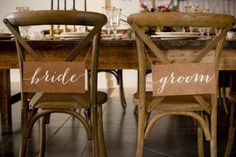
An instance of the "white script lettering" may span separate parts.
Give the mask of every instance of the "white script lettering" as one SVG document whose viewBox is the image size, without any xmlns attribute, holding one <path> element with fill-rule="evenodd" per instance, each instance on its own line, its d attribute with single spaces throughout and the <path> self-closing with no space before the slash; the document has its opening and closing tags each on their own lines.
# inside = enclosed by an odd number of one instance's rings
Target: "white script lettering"
<svg viewBox="0 0 236 157">
<path fill-rule="evenodd" d="M 33 84 L 35 85 L 39 83 L 40 81 L 51 82 L 51 83 L 60 82 L 64 85 L 68 84 L 69 83 L 73 83 L 77 82 L 80 78 L 84 76 L 85 74 L 78 75 L 74 74 L 70 76 L 68 75 L 71 69 L 68 67 L 63 73 L 59 73 L 53 72 L 53 74 L 50 74 L 50 71 L 46 70 L 47 71 L 42 71 L 42 70 L 40 67 L 36 69 L 32 77 L 28 79 L 27 78 L 24 80 L 30 80 L 30 84 L 33 85 Z M 40 74 L 40 73 L 44 73 L 41 78 L 40 76 L 39 78 Z"/>
<path fill-rule="evenodd" d="M 175 73 L 173 72 L 168 76 L 164 76 L 159 79 L 159 81 L 153 82 L 153 84 L 158 83 L 160 83 L 160 87 L 157 90 L 157 94 L 158 94 L 162 93 L 167 83 L 168 85 L 168 83 L 173 84 L 192 83 L 198 83 L 196 82 L 204 83 L 208 83 L 216 76 L 210 76 L 206 74 L 206 75 L 196 73 L 189 76 L 175 76 Z"/>
</svg>

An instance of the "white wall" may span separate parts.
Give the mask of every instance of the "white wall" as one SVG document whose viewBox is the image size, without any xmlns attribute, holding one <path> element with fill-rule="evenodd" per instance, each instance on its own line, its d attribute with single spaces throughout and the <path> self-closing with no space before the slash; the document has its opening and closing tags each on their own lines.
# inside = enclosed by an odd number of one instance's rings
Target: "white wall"
<svg viewBox="0 0 236 157">
<path fill-rule="evenodd" d="M 30 7 L 31 10 L 37 10 L 50 9 L 51 4 L 51 0 L 0 0 L 0 31 L 7 31 L 7 29 L 3 23 L 2 20 L 6 15 L 12 12 L 15 12 L 17 6 L 26 6 Z M 132 13 L 139 12 L 139 0 L 111 0 L 111 5 L 120 8 L 122 8 L 122 12 L 123 14 L 122 18 L 125 19 L 125 17 Z M 137 77 L 136 71 L 132 70 L 125 70 L 124 73 L 124 83 L 125 87 L 136 87 Z M 102 6 L 104 6 L 105 2 L 105 0 L 87 0 L 87 10 L 90 11 L 102 12 Z M 107 87 L 107 74 L 103 73 L 99 74 L 99 87 L 102 88 Z M 11 81 L 14 82 L 18 82 L 20 79 L 18 70 L 14 69 L 15 70 L 11 70 Z M 76 3 L 76 8 L 80 10 L 84 10 L 84 1 L 82 0 L 77 0 Z M 114 86 L 116 86 L 116 81 L 113 76 L 111 78 Z M 67 4 L 68 8 L 72 8 L 72 4 L 72 0 L 70 0 L 71 4 Z M 61 1 L 60 6 L 63 7 L 63 4 L 64 0 L 59 0 Z"/>
</svg>

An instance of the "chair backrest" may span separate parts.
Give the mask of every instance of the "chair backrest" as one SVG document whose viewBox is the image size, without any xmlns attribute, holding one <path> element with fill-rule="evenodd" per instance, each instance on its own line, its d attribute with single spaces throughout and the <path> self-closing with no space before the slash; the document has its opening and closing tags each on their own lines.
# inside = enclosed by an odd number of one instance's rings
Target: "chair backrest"
<svg viewBox="0 0 236 157">
<path fill-rule="evenodd" d="M 91 83 L 91 92 L 94 93 L 97 91 L 97 76 L 98 56 L 98 52 L 101 30 L 104 24 L 106 24 L 107 19 L 105 15 L 99 13 L 79 11 L 30 11 L 28 12 L 21 12 L 13 13 L 7 16 L 4 20 L 4 22 L 9 29 L 13 34 L 15 38 L 17 49 L 18 56 L 19 60 L 19 66 L 21 70 L 21 79 L 26 80 L 28 79 L 27 73 L 32 72 L 31 68 L 36 67 L 33 76 L 31 73 L 31 85 L 41 80 L 44 80 L 44 82 L 53 82 L 57 81 L 62 83 L 64 85 L 70 82 L 76 81 L 81 75 L 85 75 L 81 71 L 80 74 L 75 76 L 74 74 L 79 71 L 75 69 L 81 67 L 83 72 L 84 67 L 84 62 L 77 64 L 76 58 L 87 48 L 90 43 L 92 46 L 92 61 L 91 68 L 92 72 Z M 78 41 L 78 43 L 71 52 L 67 52 L 64 54 L 68 55 L 62 60 L 51 60 L 48 62 L 47 54 L 38 51 L 32 48 L 30 44 L 21 36 L 19 31 L 19 27 L 24 26 L 47 25 L 81 25 L 92 26 L 92 30 L 82 39 Z M 26 84 L 23 84 L 23 89 L 27 89 L 24 92 L 76 92 L 76 89 L 71 91 L 64 90 L 64 89 L 60 91 L 56 85 L 53 90 L 53 86 L 49 86 L 49 88 L 40 88 L 40 86 L 31 91 L 26 88 Z M 42 76 L 39 78 L 34 77 L 40 70 L 45 72 L 45 76 Z M 51 69 L 51 72 L 57 74 L 57 76 L 46 76 L 47 74 L 49 75 Z M 64 70 L 58 72 L 57 70 L 64 69 Z M 55 45 L 55 49 L 59 50 L 58 49 Z M 71 73 L 68 72 L 68 68 Z M 23 69 L 26 67 L 28 69 Z"/>
<path fill-rule="evenodd" d="M 182 95 L 216 94 L 212 91 L 217 89 L 218 76 L 221 54 L 226 34 L 231 28 L 235 22 L 235 18 L 233 16 L 220 14 L 200 13 L 192 13 L 170 12 L 165 13 L 159 12 L 147 12 L 143 13 L 139 13 L 131 15 L 127 18 L 129 23 L 136 34 L 136 41 L 137 45 L 140 75 L 139 76 L 140 86 L 139 91 L 142 96 L 146 88 L 145 83 L 146 65 L 146 59 L 151 61 L 154 78 L 153 85 L 158 84 L 158 86 L 154 88 L 154 95 L 159 96 Z M 216 34 L 203 49 L 194 56 L 190 62 L 187 63 L 175 64 L 179 61 L 171 61 L 166 55 L 166 51 L 158 47 L 158 40 L 154 41 L 144 33 L 143 28 L 145 27 L 203 27 L 216 28 L 220 30 L 220 33 Z M 214 49 L 214 59 L 213 64 L 207 64 L 199 63 Z M 194 82 L 199 83 L 194 86 L 188 86 Z M 162 92 L 165 87 L 169 92 Z M 209 84 L 210 80 L 214 84 Z M 199 77 L 195 75 L 199 73 Z M 149 56 L 155 56 L 154 58 Z M 208 88 L 214 88 L 212 90 Z M 148 52 L 151 51 L 151 54 Z"/>
</svg>

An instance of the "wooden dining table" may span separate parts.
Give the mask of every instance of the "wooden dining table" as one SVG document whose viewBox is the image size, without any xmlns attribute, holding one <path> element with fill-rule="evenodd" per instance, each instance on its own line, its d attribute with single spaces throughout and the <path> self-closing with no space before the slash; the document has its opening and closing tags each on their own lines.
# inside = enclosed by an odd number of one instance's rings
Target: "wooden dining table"
<svg viewBox="0 0 236 157">
<path fill-rule="evenodd" d="M 11 132 L 12 125 L 11 110 L 11 105 L 15 100 L 20 98 L 20 94 L 11 96 L 10 81 L 10 69 L 17 69 L 18 65 L 17 54 L 14 40 L 0 40 L 0 96 L 1 122 L 2 132 Z M 129 69 L 138 69 L 138 61 L 135 40 L 127 39 L 105 40 L 101 40 L 99 55 L 99 70 Z M 163 51 L 166 51 L 166 55 L 173 60 L 178 59 L 191 60 L 192 56 L 197 54 L 197 50 L 203 47 L 207 44 L 208 40 L 165 40 L 155 39 L 155 41 Z M 50 55 L 46 58 L 49 60 L 52 60 L 56 58 L 62 58 L 79 42 L 76 40 L 39 40 L 31 41 L 29 40 L 30 45 L 35 49 L 43 54 Z M 226 41 L 221 60 L 220 70 L 227 71 L 236 70 L 236 40 Z M 78 60 L 83 60 L 86 58 L 86 66 L 89 69 L 91 61 L 91 54 L 88 54 L 88 58 L 84 57 L 87 56 L 87 52 L 85 51 L 78 58 Z M 205 60 L 207 60 L 213 56 L 209 55 Z M 177 50 L 177 48 L 181 48 L 181 50 Z M 149 63 L 147 59 L 147 63 Z"/>
</svg>

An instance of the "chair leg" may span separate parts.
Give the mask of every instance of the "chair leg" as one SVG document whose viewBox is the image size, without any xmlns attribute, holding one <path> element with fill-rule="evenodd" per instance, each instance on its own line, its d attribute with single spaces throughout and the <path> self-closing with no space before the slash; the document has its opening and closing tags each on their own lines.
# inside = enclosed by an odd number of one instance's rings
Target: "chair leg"
<svg viewBox="0 0 236 157">
<path fill-rule="evenodd" d="M 40 120 L 40 135 L 39 150 L 39 157 L 44 157 L 45 152 L 45 148 L 46 132 L 46 123 L 48 122 L 47 119 L 48 121 L 48 116 L 46 115 L 47 116 L 43 116 Z M 50 117 L 50 114 L 49 115 Z"/>
<path fill-rule="evenodd" d="M 212 105 L 211 120 L 211 133 L 210 148 L 211 155 L 209 156 L 213 157 L 217 157 L 217 101 L 215 97 L 212 97 Z"/>
<path fill-rule="evenodd" d="M 98 123 L 97 117 L 98 119 L 97 114 L 97 107 L 92 107 L 91 110 L 91 120 L 92 136 L 92 145 L 93 153 L 93 157 L 99 157 L 99 152 L 98 137 L 98 126 L 97 121 Z"/>
<path fill-rule="evenodd" d="M 127 104 L 126 101 L 124 92 L 123 81 L 123 71 L 121 70 L 117 70 L 118 77 L 118 81 L 120 94 L 121 104 L 124 112 L 126 109 Z"/>
<path fill-rule="evenodd" d="M 219 87 L 219 98 L 222 98 L 222 102 L 220 99 L 219 103 L 220 101 L 222 105 L 223 105 L 225 113 L 228 114 L 228 110 L 226 98 L 226 83 L 224 82 L 228 82 L 227 81 L 224 74 L 220 75 L 222 79 L 221 83 L 222 81 L 222 87 L 223 88 Z M 222 94 L 221 96 L 221 92 L 222 90 Z"/>
<path fill-rule="evenodd" d="M 222 90 L 223 98 L 223 106 L 226 114 L 228 114 L 228 110 L 226 98 L 226 89 L 224 86 Z"/>
<path fill-rule="evenodd" d="M 236 104 L 231 104 L 230 113 L 229 129 L 228 133 L 228 137 L 227 141 L 226 148 L 224 155 L 224 157 L 228 157 L 230 156 L 234 141 L 235 131 L 235 125 L 234 123 L 235 119 L 234 121 L 235 117 L 234 119 L 235 113 L 235 107 L 234 105 Z"/>
<path fill-rule="evenodd" d="M 20 148 L 19 153 L 19 157 L 25 157 L 26 155 L 26 151 L 27 141 L 27 137 L 25 135 L 25 131 L 21 136 Z"/>
<path fill-rule="evenodd" d="M 140 73 L 138 69 L 137 74 L 137 89 L 136 93 L 139 93 L 139 79 Z M 138 116 L 138 105 L 135 105 L 133 112 L 135 115 L 136 116 Z"/>
<path fill-rule="evenodd" d="M 98 138 L 99 152 L 99 156 L 102 157 L 107 157 L 107 153 L 106 148 L 104 137 L 103 126 L 102 109 L 102 107 L 100 104 L 97 108 L 98 118 L 97 117 L 98 121 L 97 123 L 98 125 Z"/>
<path fill-rule="evenodd" d="M 50 122 L 50 120 L 51 114 L 47 114 L 45 117 L 45 124 L 49 124 Z"/>
<path fill-rule="evenodd" d="M 28 140 L 26 133 L 27 122 L 29 110 L 28 109 L 26 106 L 27 105 L 23 106 L 22 105 L 21 114 L 21 133 L 20 144 L 19 153 L 19 157 L 25 157 L 26 155 L 27 140 Z M 27 100 L 25 99 L 23 99 L 22 102 L 23 104 L 27 104 Z"/>
<path fill-rule="evenodd" d="M 203 131 L 201 127 L 202 126 L 198 126 L 197 132 L 198 132 L 197 136 L 198 134 L 197 140 L 198 138 L 197 142 L 198 140 L 198 157 L 204 157 L 204 152 L 203 137 Z"/>
<path fill-rule="evenodd" d="M 87 89 L 90 90 L 90 82 L 91 70 L 87 70 Z"/>
<path fill-rule="evenodd" d="M 138 115 L 138 106 L 136 104 L 133 110 L 133 114 L 135 115 L 136 118 Z"/>
<path fill-rule="evenodd" d="M 142 157 L 143 153 L 144 141 L 144 132 L 146 125 L 146 118 L 145 111 L 143 111 L 139 109 L 139 113 L 137 114 L 139 114 L 138 125 L 137 140 L 136 153 L 136 157 Z"/>
</svg>

